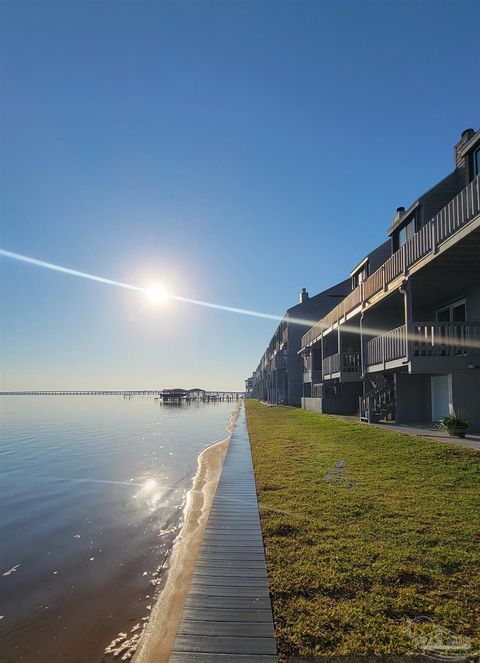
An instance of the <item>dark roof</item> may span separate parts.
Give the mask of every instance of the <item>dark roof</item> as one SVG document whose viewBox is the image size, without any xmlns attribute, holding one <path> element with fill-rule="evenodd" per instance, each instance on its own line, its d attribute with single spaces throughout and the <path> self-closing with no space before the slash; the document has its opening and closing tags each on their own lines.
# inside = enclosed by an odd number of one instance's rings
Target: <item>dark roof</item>
<svg viewBox="0 0 480 663">
<path fill-rule="evenodd" d="M 350 279 L 347 279 L 313 296 L 308 298 L 305 302 L 301 303 L 301 302 L 287 309 L 285 317 L 296 314 L 303 310 L 308 310 L 311 306 L 316 304 L 326 297 L 330 297 L 334 300 L 345 297 L 351 290 L 351 283 Z M 336 303 L 332 300 L 332 309 Z"/>
</svg>

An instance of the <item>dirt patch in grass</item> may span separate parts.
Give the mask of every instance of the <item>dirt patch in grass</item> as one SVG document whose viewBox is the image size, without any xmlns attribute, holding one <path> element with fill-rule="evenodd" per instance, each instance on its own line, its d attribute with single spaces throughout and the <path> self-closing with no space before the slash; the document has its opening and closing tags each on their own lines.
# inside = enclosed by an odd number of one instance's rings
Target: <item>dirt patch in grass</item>
<svg viewBox="0 0 480 663">
<path fill-rule="evenodd" d="M 291 655 L 401 655 L 413 648 L 408 628 L 409 620 L 426 617 L 457 635 L 471 639 L 473 650 L 480 651 L 480 453 L 465 449 L 292 408 L 266 408 L 251 399 L 246 404 L 278 644 L 282 661 Z"/>
</svg>

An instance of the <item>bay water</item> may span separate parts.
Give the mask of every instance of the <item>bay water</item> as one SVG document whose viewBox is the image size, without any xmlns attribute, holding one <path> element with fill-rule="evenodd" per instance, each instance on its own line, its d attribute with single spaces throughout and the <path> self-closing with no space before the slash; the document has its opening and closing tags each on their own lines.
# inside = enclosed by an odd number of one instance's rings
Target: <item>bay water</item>
<svg viewBox="0 0 480 663">
<path fill-rule="evenodd" d="M 0 522 L 0 628 L 2 661 L 94 663 L 103 659 L 105 648 L 119 632 L 127 633 L 138 623 L 145 623 L 168 564 L 168 554 L 181 527 L 186 496 L 196 471 L 198 454 L 209 445 L 227 436 L 226 428 L 236 404 L 229 402 L 163 404 L 152 397 L 82 396 L 0 396 L 1 433 L 0 468 L 2 516 Z"/>
</svg>

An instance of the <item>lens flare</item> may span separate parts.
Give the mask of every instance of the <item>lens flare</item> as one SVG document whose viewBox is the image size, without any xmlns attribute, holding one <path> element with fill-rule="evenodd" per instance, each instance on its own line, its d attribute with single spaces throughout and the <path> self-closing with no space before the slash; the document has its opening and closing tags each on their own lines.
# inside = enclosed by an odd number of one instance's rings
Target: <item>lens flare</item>
<svg viewBox="0 0 480 663">
<path fill-rule="evenodd" d="M 126 283 L 83 272 L 5 250 L 0 248 L 0 256 L 74 276 L 97 282 L 147 294 L 150 300 L 155 303 L 159 303 L 168 299 L 194 305 L 248 316 L 277 321 L 283 321 L 286 316 L 266 313 L 189 298 L 169 293 L 162 284 L 154 284 L 149 287 L 144 287 Z M 288 323 L 303 326 L 307 330 L 318 324 L 318 320 L 288 317 Z M 371 336 L 379 336 L 385 333 L 385 330 L 363 327 L 362 333 Z M 465 348 L 480 348 L 480 341 L 475 338 L 462 341 Z M 359 328 L 343 323 L 342 328 L 343 332 L 361 333 Z M 446 338 L 441 341 L 446 345 L 457 346 L 458 340 Z M 407 340 L 417 341 L 419 337 L 415 334 L 406 334 Z"/>
<path fill-rule="evenodd" d="M 0 248 L 0 256 L 13 259 L 25 263 L 70 275 L 101 283 L 144 293 L 149 294 L 149 288 L 126 283 L 91 274 L 72 269 L 20 254 L 5 250 Z M 167 293 L 165 298 L 185 303 L 208 308 L 276 321 L 282 321 L 285 316 L 266 313 L 240 308 L 228 306 Z M 318 321 L 295 318 L 289 318 L 289 323 L 302 325 L 307 328 L 314 326 Z"/>
</svg>

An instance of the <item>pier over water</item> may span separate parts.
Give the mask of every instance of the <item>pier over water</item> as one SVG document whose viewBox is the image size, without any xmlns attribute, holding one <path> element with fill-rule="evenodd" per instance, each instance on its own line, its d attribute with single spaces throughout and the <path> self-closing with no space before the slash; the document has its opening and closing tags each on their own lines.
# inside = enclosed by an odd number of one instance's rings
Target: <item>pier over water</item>
<svg viewBox="0 0 480 663">
<path fill-rule="evenodd" d="M 43 396 L 48 395 L 54 396 L 67 395 L 101 395 L 115 395 L 127 397 L 138 396 L 153 396 L 158 399 L 166 402 L 171 401 L 237 401 L 244 397 L 244 392 L 214 391 L 201 390 L 159 389 L 157 390 L 44 390 L 22 391 L 0 391 L 0 396 L 32 396 L 39 395 Z"/>
</svg>

